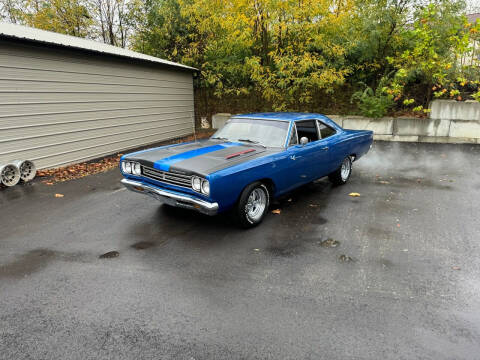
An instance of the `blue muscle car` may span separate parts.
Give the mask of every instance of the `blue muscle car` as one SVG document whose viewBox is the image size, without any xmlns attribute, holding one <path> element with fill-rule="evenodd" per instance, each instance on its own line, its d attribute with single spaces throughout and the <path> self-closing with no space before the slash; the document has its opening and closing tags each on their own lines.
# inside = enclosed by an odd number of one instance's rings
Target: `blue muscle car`
<svg viewBox="0 0 480 360">
<path fill-rule="evenodd" d="M 345 184 L 351 175 L 352 163 L 369 151 L 373 140 L 373 133 L 369 131 L 343 129 L 325 115 L 304 113 L 254 113 L 234 116 L 208 140 L 164 146 L 124 155 L 121 159 L 122 183 L 130 190 L 149 195 L 169 205 L 196 210 L 209 215 L 231 210 L 242 227 L 252 227 L 261 222 L 267 212 L 271 199 L 277 197 L 313 180 L 326 176 L 335 184 Z"/>
</svg>

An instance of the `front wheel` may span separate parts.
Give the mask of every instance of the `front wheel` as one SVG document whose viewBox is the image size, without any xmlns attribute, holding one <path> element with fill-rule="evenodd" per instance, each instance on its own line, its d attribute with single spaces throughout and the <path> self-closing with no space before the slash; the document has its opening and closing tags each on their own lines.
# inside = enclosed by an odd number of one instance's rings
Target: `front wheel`
<svg viewBox="0 0 480 360">
<path fill-rule="evenodd" d="M 341 185 L 345 184 L 348 180 L 351 174 L 352 168 L 352 161 L 350 156 L 347 156 L 342 162 L 341 166 L 335 171 L 329 175 L 329 178 L 332 183 L 336 185 Z"/>
<path fill-rule="evenodd" d="M 235 217 L 240 226 L 244 228 L 250 228 L 256 226 L 262 221 L 268 210 L 270 198 L 269 192 L 266 186 L 260 182 L 256 182 L 249 185 L 243 190 L 235 209 Z"/>
</svg>

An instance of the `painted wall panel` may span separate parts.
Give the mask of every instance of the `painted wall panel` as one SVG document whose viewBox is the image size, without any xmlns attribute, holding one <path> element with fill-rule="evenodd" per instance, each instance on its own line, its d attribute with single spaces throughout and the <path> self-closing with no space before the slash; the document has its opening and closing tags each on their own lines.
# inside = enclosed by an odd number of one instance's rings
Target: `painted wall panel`
<svg viewBox="0 0 480 360">
<path fill-rule="evenodd" d="M 18 159 L 33 159 L 39 168 L 54 167 L 85 160 L 193 133 L 194 116 L 193 97 L 193 80 L 191 72 L 178 69 L 128 60 L 106 55 L 92 54 L 81 51 L 2 40 L 0 44 L 0 163 Z"/>
</svg>

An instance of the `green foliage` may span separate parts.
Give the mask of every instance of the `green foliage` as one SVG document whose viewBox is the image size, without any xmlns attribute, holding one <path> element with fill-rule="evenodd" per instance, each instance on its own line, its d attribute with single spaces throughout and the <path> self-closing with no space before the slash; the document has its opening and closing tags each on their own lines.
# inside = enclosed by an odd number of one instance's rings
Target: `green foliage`
<svg viewBox="0 0 480 360">
<path fill-rule="evenodd" d="M 144 53 L 173 61 L 181 61 L 190 45 L 190 34 L 187 19 L 181 15 L 180 6 L 178 0 L 165 0 L 161 1 L 149 0 L 144 1 L 136 1 L 132 3 L 130 11 L 132 19 L 136 26 L 136 31 L 132 36 L 131 40 L 132 44 L 132 49 Z"/>
<path fill-rule="evenodd" d="M 394 55 L 398 51 L 408 47 L 408 38 L 406 35 L 408 28 L 409 13 L 411 8 L 415 6 L 415 0 L 359 0 L 355 10 L 356 14 L 350 21 L 350 31 L 352 45 L 346 55 L 348 60 L 356 70 L 348 80 L 355 84 L 359 83 L 366 83 L 373 87 L 387 73 L 392 71 L 386 59 Z"/>
<path fill-rule="evenodd" d="M 387 58 L 389 62 L 397 71 L 395 76 L 387 91 L 396 101 L 408 96 L 409 87 L 413 83 L 422 83 L 426 96 L 414 102 L 418 105 L 412 110 L 417 111 L 424 111 L 424 108 L 432 98 L 432 93 L 435 98 L 447 97 L 462 100 L 461 93 L 459 88 L 471 81 L 469 67 L 460 61 L 463 56 L 471 51 L 471 36 L 477 32 L 479 25 L 473 26 L 467 23 L 466 18 L 461 14 L 464 4 L 460 2 L 452 2 L 444 0 L 431 3 L 417 10 L 414 16 L 414 28 L 407 34 L 410 39 L 411 46 L 392 57 Z"/>
<path fill-rule="evenodd" d="M 27 3 L 33 11 L 29 13 L 24 14 L 23 18 L 27 24 L 33 27 L 74 36 L 85 37 L 88 35 L 88 28 L 93 24 L 91 15 L 87 7 L 79 0 L 49 0 L 45 1 L 35 0 L 29 0 Z"/>
<path fill-rule="evenodd" d="M 279 0 L 252 1 L 248 0 L 223 1 L 199 0 L 191 1 L 181 0 L 182 15 L 188 20 L 188 28 L 195 34 L 187 50 L 182 58 L 183 62 L 193 64 L 201 70 L 202 77 L 200 85 L 212 89 L 217 97 L 245 94 L 252 92 L 258 93 L 277 110 L 298 110 L 302 105 L 310 102 L 319 91 L 332 92 L 335 85 L 342 84 L 351 70 L 345 62 L 345 47 L 347 42 L 348 17 L 354 4 L 350 1 L 343 1 L 340 8 L 337 1 L 327 0 L 277 1 Z"/>
<path fill-rule="evenodd" d="M 363 116 L 374 118 L 379 118 L 385 116 L 394 103 L 392 95 L 385 94 L 385 84 L 388 78 L 382 78 L 379 85 L 375 91 L 370 87 L 364 85 L 365 89 L 362 91 L 358 91 L 353 94 L 351 100 L 356 102 L 360 111 Z M 405 102 L 410 103 L 408 100 Z"/>
</svg>

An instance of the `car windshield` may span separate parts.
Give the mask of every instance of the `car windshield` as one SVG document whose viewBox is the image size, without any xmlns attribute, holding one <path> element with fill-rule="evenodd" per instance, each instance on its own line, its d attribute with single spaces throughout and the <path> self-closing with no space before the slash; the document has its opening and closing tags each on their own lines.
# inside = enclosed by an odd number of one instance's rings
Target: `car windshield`
<svg viewBox="0 0 480 360">
<path fill-rule="evenodd" d="M 217 131 L 212 137 L 212 139 L 216 139 L 232 141 L 246 142 L 271 147 L 283 147 L 285 144 L 289 123 L 285 121 L 265 120 L 249 119 L 245 118 L 239 119 L 240 118 L 229 120 L 224 127 Z"/>
</svg>

